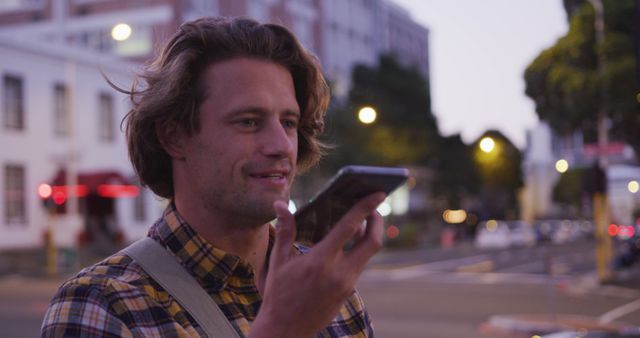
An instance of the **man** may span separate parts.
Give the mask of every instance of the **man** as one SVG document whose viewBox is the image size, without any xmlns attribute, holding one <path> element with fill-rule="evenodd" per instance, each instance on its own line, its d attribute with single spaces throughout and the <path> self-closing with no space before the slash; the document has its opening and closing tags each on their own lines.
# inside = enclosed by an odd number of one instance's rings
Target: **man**
<svg viewBox="0 0 640 338">
<path fill-rule="evenodd" d="M 158 57 L 141 76 L 145 86 L 134 85 L 130 93 L 133 106 L 125 121 L 130 158 L 141 181 L 170 202 L 162 217 L 151 228 L 148 236 L 159 243 L 188 271 L 215 302 L 241 337 L 371 337 L 373 333 L 369 317 L 353 287 L 366 262 L 381 247 L 382 221 L 374 209 L 384 198 L 384 194 L 374 194 L 362 200 L 341 220 L 327 237 L 309 250 L 295 244 L 295 221 L 287 209 L 291 184 L 296 173 L 317 163 L 324 148 L 317 138 L 322 131 L 324 114 L 328 103 L 328 89 L 315 59 L 304 50 L 289 30 L 277 25 L 262 25 L 247 19 L 220 19 L 204 18 L 182 25 Z M 203 330 L 186 310 L 133 260 L 123 253 L 118 253 L 86 269 L 61 286 L 51 303 L 42 326 L 42 337 L 98 336 L 107 337 L 204 337 Z M 344 244 L 355 238 L 356 244 L 348 251 L 343 251 Z M 275 218 L 277 222 L 275 229 L 268 222 Z M 368 225 L 363 232 L 361 224 L 366 220 Z"/>
</svg>

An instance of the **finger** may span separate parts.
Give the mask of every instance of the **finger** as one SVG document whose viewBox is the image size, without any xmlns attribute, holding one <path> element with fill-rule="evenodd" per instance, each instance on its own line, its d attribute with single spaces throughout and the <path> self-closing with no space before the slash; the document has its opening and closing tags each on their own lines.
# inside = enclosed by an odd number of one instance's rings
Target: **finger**
<svg viewBox="0 0 640 338">
<path fill-rule="evenodd" d="M 382 246 L 383 240 L 384 224 L 382 216 L 378 212 L 374 211 L 367 218 L 367 225 L 364 236 L 357 241 L 352 248 L 346 255 L 347 264 L 354 266 L 363 267 L 367 262 Z"/>
<path fill-rule="evenodd" d="M 276 230 L 274 245 L 271 252 L 270 263 L 271 266 L 276 266 L 285 262 L 289 259 L 292 253 L 291 249 L 296 235 L 295 220 L 293 216 L 289 211 L 286 203 L 282 201 L 276 201 L 273 206 L 275 210 L 277 221 L 275 226 Z"/>
<path fill-rule="evenodd" d="M 336 253 L 341 251 L 345 244 L 357 233 L 363 222 L 385 198 L 385 193 L 374 193 L 362 199 L 353 206 L 337 223 L 327 236 L 315 246 L 317 250 L 325 250 Z"/>
<path fill-rule="evenodd" d="M 366 222 L 362 222 L 362 224 L 357 228 L 356 232 L 353 237 L 353 240 L 356 242 L 365 235 L 366 231 L 366 226 L 367 228 Z"/>
</svg>

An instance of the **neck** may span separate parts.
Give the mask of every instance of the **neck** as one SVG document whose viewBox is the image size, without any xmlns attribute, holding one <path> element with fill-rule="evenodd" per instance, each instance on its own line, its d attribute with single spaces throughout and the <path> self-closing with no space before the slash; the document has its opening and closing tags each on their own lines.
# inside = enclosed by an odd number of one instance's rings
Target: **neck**
<svg viewBox="0 0 640 338">
<path fill-rule="evenodd" d="M 183 219 L 201 236 L 215 247 L 232 255 L 236 255 L 249 262 L 254 270 L 257 285 L 261 290 L 262 282 L 266 273 L 266 263 L 269 240 L 269 223 L 258 224 L 245 221 L 243 222 L 240 217 L 226 217 L 220 214 L 194 208 L 177 197 L 175 200 L 176 208 Z"/>
</svg>

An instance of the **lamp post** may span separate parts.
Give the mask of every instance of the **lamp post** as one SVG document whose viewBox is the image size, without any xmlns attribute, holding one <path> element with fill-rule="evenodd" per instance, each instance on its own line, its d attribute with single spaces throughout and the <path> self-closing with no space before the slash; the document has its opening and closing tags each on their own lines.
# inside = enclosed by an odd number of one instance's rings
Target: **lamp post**
<svg viewBox="0 0 640 338">
<path fill-rule="evenodd" d="M 604 178 L 605 187 L 594 193 L 593 198 L 593 203 L 594 219 L 596 226 L 596 237 L 597 241 L 596 252 L 596 263 L 599 280 L 603 282 L 611 278 L 611 273 L 609 263 L 613 257 L 612 248 L 611 237 L 607 235 L 607 226 L 609 222 L 609 210 L 606 186 L 606 173 L 608 165 L 607 149 L 608 139 L 608 129 L 606 113 L 607 91 L 604 82 L 605 74 L 606 58 L 601 49 L 603 44 L 605 31 L 604 12 L 604 8 L 602 0 L 588 0 L 594 9 L 595 14 L 594 23 L 596 48 L 601 48 L 597 50 L 598 64 L 598 70 L 600 81 L 601 102 L 598 113 L 597 124 L 598 145 L 599 153 L 598 162 L 599 168 L 604 174 Z"/>
</svg>

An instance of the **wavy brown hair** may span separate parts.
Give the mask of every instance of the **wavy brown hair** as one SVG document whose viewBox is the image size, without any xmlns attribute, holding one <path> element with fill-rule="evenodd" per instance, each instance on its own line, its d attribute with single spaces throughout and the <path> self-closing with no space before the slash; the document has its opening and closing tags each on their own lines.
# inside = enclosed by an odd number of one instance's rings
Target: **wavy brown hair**
<svg viewBox="0 0 640 338">
<path fill-rule="evenodd" d="M 167 198 L 172 198 L 174 193 L 171 158 L 160 143 L 158 130 L 181 128 L 188 135 L 197 134 L 200 130 L 199 108 L 205 98 L 205 89 L 202 80 L 206 68 L 214 63 L 238 57 L 250 57 L 271 61 L 286 67 L 292 75 L 296 98 L 301 110 L 301 119 L 298 131 L 298 169 L 303 171 L 317 164 L 326 147 L 318 139 L 324 128 L 324 116 L 329 102 L 329 90 L 316 58 L 306 51 L 292 33 L 285 27 L 275 24 L 261 24 L 253 20 L 244 18 L 202 18 L 183 24 L 165 46 L 159 56 L 142 71 L 134 80 L 131 91 L 126 91 L 132 101 L 132 108 L 122 121 L 125 126 L 129 155 L 134 168 L 141 181 L 158 195 Z"/>
</svg>

